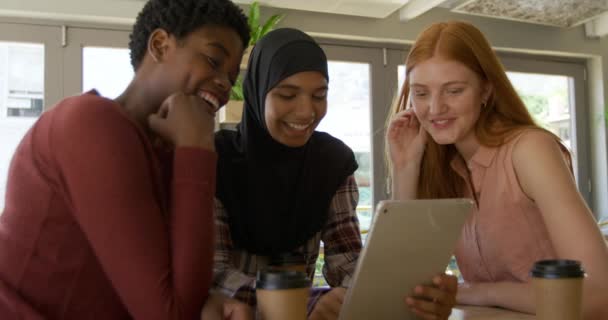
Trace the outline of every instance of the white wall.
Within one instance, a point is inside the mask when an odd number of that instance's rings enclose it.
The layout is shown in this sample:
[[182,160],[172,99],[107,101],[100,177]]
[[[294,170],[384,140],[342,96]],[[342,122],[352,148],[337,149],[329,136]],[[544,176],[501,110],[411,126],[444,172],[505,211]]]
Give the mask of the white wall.
[[132,0],[3,0],[0,4],[0,16],[52,19],[62,21],[68,20],[73,21],[97,22],[106,23],[116,23],[128,25],[132,24],[137,14],[143,6],[144,1]]

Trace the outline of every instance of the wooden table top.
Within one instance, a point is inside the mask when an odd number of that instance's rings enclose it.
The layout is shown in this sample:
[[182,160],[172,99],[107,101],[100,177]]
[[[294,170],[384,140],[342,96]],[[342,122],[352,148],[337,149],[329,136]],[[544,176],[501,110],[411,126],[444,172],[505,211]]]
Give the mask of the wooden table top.
[[456,306],[453,310],[452,314],[448,320],[534,320],[536,317],[533,315],[526,314],[498,308],[481,307],[471,306]]

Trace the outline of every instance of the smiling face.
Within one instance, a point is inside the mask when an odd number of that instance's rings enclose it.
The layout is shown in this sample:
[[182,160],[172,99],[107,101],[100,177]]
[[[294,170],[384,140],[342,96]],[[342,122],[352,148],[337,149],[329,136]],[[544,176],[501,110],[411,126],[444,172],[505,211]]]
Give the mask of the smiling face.
[[413,108],[421,124],[437,144],[455,144],[460,150],[459,146],[471,146],[477,144],[474,129],[480,114],[482,106],[487,101],[490,91],[490,86],[482,80],[480,76],[458,61],[446,59],[440,56],[436,56],[418,64],[412,69],[409,75],[410,95]]
[[154,61],[160,62],[157,74],[156,90],[165,97],[177,92],[200,96],[218,109],[227,103],[230,90],[238,75],[243,49],[242,42],[236,31],[227,27],[207,25],[195,30],[179,41],[169,34],[152,34],[150,42],[150,48]]
[[327,109],[327,79],[319,72],[312,71],[297,73],[282,80],[267,93],[265,103],[265,121],[268,130],[273,139],[287,146],[298,147],[305,145],[326,113]]

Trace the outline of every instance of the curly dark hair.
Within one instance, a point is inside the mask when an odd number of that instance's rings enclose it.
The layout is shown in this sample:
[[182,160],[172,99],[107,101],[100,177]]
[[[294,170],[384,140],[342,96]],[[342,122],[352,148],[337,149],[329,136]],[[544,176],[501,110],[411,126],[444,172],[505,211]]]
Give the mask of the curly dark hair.
[[134,71],[138,69],[144,57],[147,47],[149,37],[154,30],[161,28],[178,39],[182,39],[192,32],[204,25],[226,26],[235,30],[243,42],[243,48],[247,47],[250,36],[250,31],[246,17],[241,9],[230,0],[149,0],[138,15],[131,34],[129,44],[131,61]]

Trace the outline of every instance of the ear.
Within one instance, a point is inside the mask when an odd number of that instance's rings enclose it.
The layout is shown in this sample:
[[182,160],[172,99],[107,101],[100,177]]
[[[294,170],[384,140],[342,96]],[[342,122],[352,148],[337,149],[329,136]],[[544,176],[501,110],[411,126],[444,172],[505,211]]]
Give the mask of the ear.
[[484,82],[482,90],[482,101],[483,101],[487,103],[492,94],[494,90],[494,88],[492,84],[488,81],[484,81]]
[[148,39],[148,43],[147,48],[148,53],[153,60],[158,63],[163,61],[166,57],[168,50],[170,47],[171,37],[165,30],[158,28],[153,31],[150,35]]

